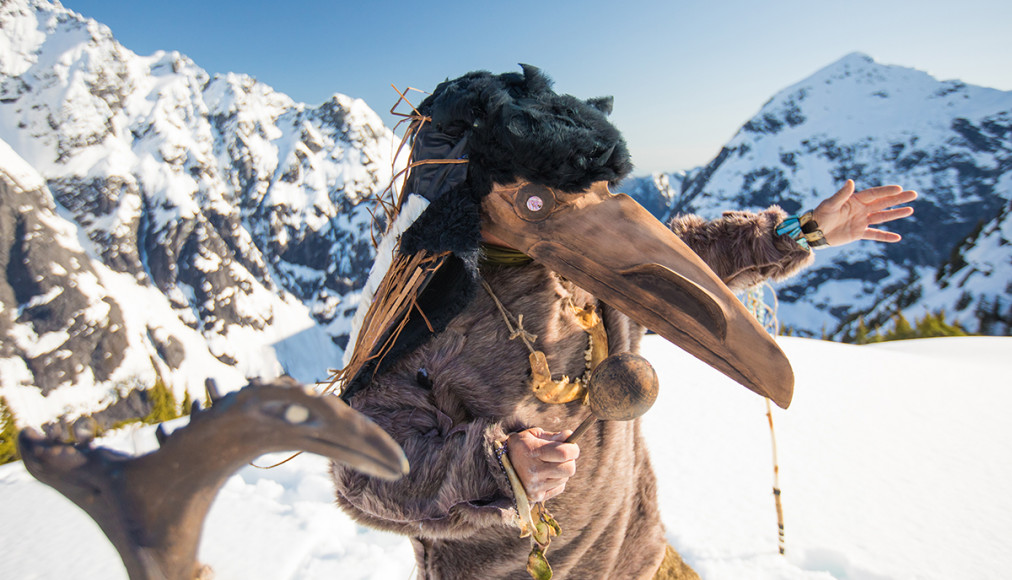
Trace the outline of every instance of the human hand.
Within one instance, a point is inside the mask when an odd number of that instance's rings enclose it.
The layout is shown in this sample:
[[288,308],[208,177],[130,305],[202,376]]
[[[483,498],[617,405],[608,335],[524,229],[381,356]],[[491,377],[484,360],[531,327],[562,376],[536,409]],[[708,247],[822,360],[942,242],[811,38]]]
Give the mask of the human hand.
[[917,196],[917,192],[906,190],[897,185],[878,186],[855,193],[855,183],[849,179],[844,186],[832,196],[821,202],[816,208],[813,216],[830,246],[843,245],[861,239],[893,243],[900,241],[901,235],[870,227],[876,225],[907,217],[915,213],[912,207],[892,207],[913,201]]
[[509,459],[518,475],[531,502],[542,502],[558,495],[564,491],[567,482],[576,472],[576,461],[580,452],[578,444],[564,442],[572,431],[548,432],[536,427],[509,435],[507,442]]

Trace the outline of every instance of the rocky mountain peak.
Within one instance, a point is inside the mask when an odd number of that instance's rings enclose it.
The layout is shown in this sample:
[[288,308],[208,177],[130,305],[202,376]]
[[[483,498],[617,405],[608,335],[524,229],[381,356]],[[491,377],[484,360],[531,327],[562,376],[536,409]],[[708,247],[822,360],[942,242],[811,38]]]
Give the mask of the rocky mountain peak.
[[[963,264],[955,255],[972,245],[966,238],[997,230],[1012,198],[1012,93],[950,81],[940,81],[917,69],[879,63],[864,54],[852,53],[777,93],[751,118],[707,166],[670,177],[681,186],[673,195],[639,179],[626,186],[648,204],[670,199],[656,215],[666,219],[675,213],[693,212],[712,217],[727,209],[756,209],[776,203],[792,214],[811,208],[839,188],[846,179],[854,179],[860,189],[893,182],[921,192],[914,218],[892,226],[905,240],[895,245],[865,243],[818,252],[816,266],[781,287],[781,311],[785,324],[803,334],[841,338],[851,334],[861,318],[870,327],[887,322],[890,315],[901,310],[911,319],[942,309],[973,332],[982,325],[976,304],[998,302],[1006,327],[1012,322],[1012,297],[1009,290],[974,283],[982,273],[941,288],[935,278],[949,280],[947,263]],[[991,269],[997,271],[1011,256],[995,241]]]
[[[4,161],[33,168],[31,187],[6,187],[3,207],[19,210],[6,216],[3,241],[11,250],[2,312],[11,316],[0,332],[7,344],[28,344],[15,337],[54,336],[53,320],[81,320],[86,311],[106,320],[106,326],[75,327],[43,363],[33,363],[44,352],[0,352],[0,363],[20,370],[5,373],[0,388],[19,411],[35,406],[33,425],[67,414],[99,411],[121,392],[152,386],[157,379],[200,399],[205,377],[214,377],[226,388],[243,384],[248,377],[288,373],[307,383],[325,378],[338,363],[348,330],[348,316],[372,258],[368,198],[390,181],[393,135],[363,102],[338,94],[316,107],[299,103],[248,76],[239,74],[210,75],[179,52],[160,52],[142,57],[121,46],[106,27],[46,0],[10,0],[0,8],[0,139],[10,146]],[[45,225],[67,233],[77,246],[44,244],[55,236]],[[87,400],[69,411],[65,400]],[[69,288],[95,290],[79,296]],[[49,276],[50,263],[62,276]]]
[[[179,52],[138,55],[119,45],[107,28],[47,0],[6,0],[0,7],[0,314],[0,392],[25,424],[36,426],[94,413],[111,421],[137,409],[135,394],[161,381],[181,395],[202,399],[204,378],[213,377],[225,390],[245,384],[247,377],[289,374],[306,383],[323,379],[339,364],[362,283],[372,261],[370,198],[391,181],[394,135],[364,102],[339,94],[318,105],[301,104],[244,74],[209,74]],[[708,165],[687,171],[633,179],[620,186],[663,220],[685,211],[712,217],[727,209],[758,209],[775,203],[792,213],[812,207],[850,178],[862,187],[894,182],[922,192],[914,218],[895,227],[906,239],[898,245],[860,244],[820,251],[815,266],[779,287],[781,321],[800,335],[845,338],[862,320],[870,328],[900,310],[912,320],[925,311],[943,309],[973,332],[1008,333],[1012,320],[1010,204],[1012,199],[1012,93],[935,79],[923,71],[880,63],[854,52],[772,96]]]

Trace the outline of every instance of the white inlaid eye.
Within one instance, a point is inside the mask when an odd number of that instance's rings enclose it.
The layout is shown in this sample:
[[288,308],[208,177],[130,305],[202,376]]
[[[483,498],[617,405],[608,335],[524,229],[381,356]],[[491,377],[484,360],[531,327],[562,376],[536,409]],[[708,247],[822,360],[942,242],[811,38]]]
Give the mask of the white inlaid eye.
[[290,424],[297,425],[304,423],[309,419],[310,412],[306,407],[292,404],[284,411],[284,420]]

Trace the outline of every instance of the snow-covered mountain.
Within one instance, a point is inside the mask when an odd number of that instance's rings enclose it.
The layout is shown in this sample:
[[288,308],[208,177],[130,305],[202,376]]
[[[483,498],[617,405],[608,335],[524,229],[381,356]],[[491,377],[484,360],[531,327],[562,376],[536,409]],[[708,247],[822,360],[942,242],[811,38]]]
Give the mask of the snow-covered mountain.
[[851,54],[772,97],[708,165],[687,172],[630,180],[621,186],[661,218],[688,211],[715,218],[722,210],[760,208],[775,203],[792,213],[812,208],[851,177],[861,188],[894,182],[921,193],[914,218],[885,226],[904,235],[904,241],[894,245],[863,243],[818,251],[816,266],[778,288],[783,323],[804,334],[841,338],[853,333],[859,317],[871,328],[901,309],[910,320],[944,308],[949,320],[959,320],[969,331],[1008,335],[1012,318],[1012,224],[1008,223],[1012,196],[1012,93],[935,79],[920,70],[879,64],[863,54]]
[[244,384],[246,376],[289,374],[307,382],[323,379],[339,362],[348,331],[347,318],[373,256],[369,233],[371,218],[364,200],[390,182],[393,134],[364,102],[337,94],[316,108],[296,102],[249,77],[235,74],[211,76],[178,52],[138,56],[117,43],[107,27],[45,0],[5,0],[0,8],[0,212],[0,261],[6,276],[0,277],[0,390],[23,424],[38,425],[60,416],[94,412],[161,378],[181,396],[184,390],[201,399],[205,377],[215,377],[225,389]]
[[[307,383],[322,379],[339,363],[359,293],[373,256],[368,199],[390,181],[394,136],[364,102],[339,95],[316,107],[298,103],[245,75],[211,75],[178,52],[138,56],[116,42],[107,27],[46,0],[5,0],[0,6],[0,353],[0,393],[25,427],[97,412],[105,425],[141,411],[145,397],[135,394],[162,380],[179,395],[202,398],[206,376],[228,389],[244,384],[246,377],[288,373]],[[820,252],[817,266],[779,288],[782,321],[802,334],[845,336],[861,315],[870,327],[901,307],[910,319],[942,307],[970,329],[1005,335],[1012,317],[1009,206],[1012,195],[1012,93],[935,80],[923,72],[880,64],[855,53],[773,97],[709,165],[688,171],[631,180],[621,187],[661,218],[690,210],[710,217],[722,210],[780,204],[790,212],[811,206],[850,177],[863,186],[895,182],[921,191],[915,218],[896,227],[907,239],[900,245],[859,244]]]

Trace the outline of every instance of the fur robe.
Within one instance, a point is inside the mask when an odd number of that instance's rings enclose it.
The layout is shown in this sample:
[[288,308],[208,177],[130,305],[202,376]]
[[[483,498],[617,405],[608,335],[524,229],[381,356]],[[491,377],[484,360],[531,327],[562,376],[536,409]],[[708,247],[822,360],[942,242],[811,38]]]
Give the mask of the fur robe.
[[[339,505],[362,524],[411,536],[421,579],[478,578],[529,578],[525,568],[531,545],[512,525],[515,509],[510,486],[495,457],[493,443],[532,426],[555,432],[576,427],[588,411],[578,403],[551,406],[536,400],[529,388],[528,352],[520,340],[511,341],[502,316],[487,293],[480,290],[445,330],[399,360],[351,399],[351,405],[377,422],[403,447],[411,466],[410,474],[397,482],[381,482],[336,465],[333,472]],[[557,578],[653,578],[664,556],[666,543],[656,499],[656,482],[638,420],[627,422],[597,422],[579,442],[581,451],[576,474],[568,483],[565,492],[546,503],[563,529],[546,553]],[[519,267],[487,267],[481,274],[513,317],[523,315],[523,328],[538,336],[534,347],[545,352],[554,375],[583,376],[588,336],[576,322],[571,306],[597,305],[607,327],[610,354],[638,350],[643,328],[537,263]],[[710,223],[690,215],[676,220],[671,227],[736,291],[770,277],[785,278],[811,260],[811,254],[789,239],[775,235],[774,228],[785,216],[777,207],[757,214],[734,212]]]

